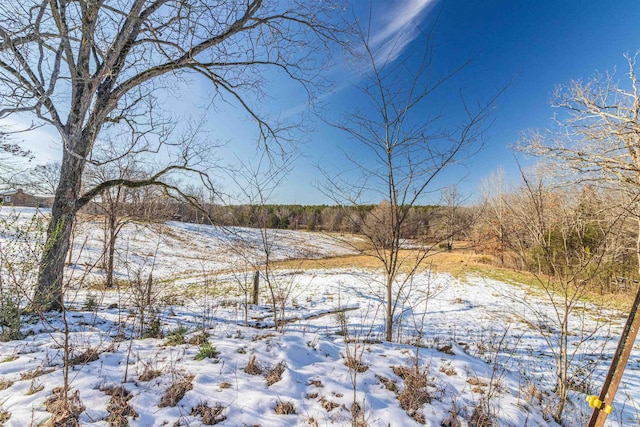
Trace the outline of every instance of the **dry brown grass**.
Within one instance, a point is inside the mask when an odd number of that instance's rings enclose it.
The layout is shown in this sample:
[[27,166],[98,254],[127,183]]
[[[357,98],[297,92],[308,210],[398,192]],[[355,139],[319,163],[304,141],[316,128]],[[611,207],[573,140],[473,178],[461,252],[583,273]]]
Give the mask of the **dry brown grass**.
[[45,407],[52,415],[43,426],[48,427],[80,427],[79,416],[85,408],[81,401],[77,390],[73,393],[68,393],[66,400],[63,395],[63,389],[59,387],[53,390],[53,395],[45,401]]
[[162,374],[162,371],[158,369],[154,368],[153,368],[149,365],[145,365],[143,371],[139,376],[138,379],[141,381],[146,381],[144,382],[150,381],[158,377]]
[[497,425],[493,418],[486,410],[485,406],[482,401],[477,403],[469,421],[469,427],[493,427]]
[[362,373],[367,371],[370,368],[360,360],[358,358],[350,356],[345,357],[345,365],[350,369],[358,373]]
[[280,401],[276,406],[274,410],[276,414],[281,415],[296,414],[296,412],[295,407],[291,401],[284,402]]
[[321,380],[315,379],[310,379],[309,382],[309,384],[319,388],[323,387]]
[[121,386],[115,386],[103,390],[105,394],[111,396],[107,409],[109,416],[105,419],[111,427],[129,427],[129,422],[126,417],[136,418],[138,414],[133,408],[129,406],[128,402],[132,397],[131,393]]
[[177,375],[173,382],[166,391],[161,400],[158,406],[161,407],[175,407],[182,398],[183,398],[187,391],[191,390],[193,388],[192,381],[194,377],[193,375]]
[[9,388],[10,387],[14,384],[14,382],[3,378],[0,378],[0,390],[4,390]]
[[438,370],[448,376],[456,376],[457,374],[456,370],[449,364],[443,364]]
[[25,392],[25,396],[29,396],[37,393],[45,389],[43,384],[39,384],[34,380],[33,380],[30,385],[29,389]]
[[265,378],[267,382],[267,386],[270,386],[280,381],[284,372],[286,367],[286,362],[282,361],[277,364],[266,374]]
[[8,422],[11,417],[11,413],[7,411],[0,408],[0,426],[4,426],[6,422]]
[[488,386],[488,383],[480,378],[478,377],[472,377],[467,380],[467,381],[470,385],[477,386],[485,387]]
[[393,366],[393,372],[403,380],[404,386],[402,390],[397,397],[400,404],[401,408],[405,410],[407,414],[419,423],[424,424],[426,421],[421,409],[423,405],[431,402],[432,396],[428,389],[429,385],[426,372],[412,367],[400,366]]
[[254,336],[252,337],[252,341],[258,341],[266,339],[275,337],[277,335],[274,333],[266,333],[268,334],[263,334]]
[[323,396],[320,400],[321,405],[325,410],[325,411],[329,412],[336,408],[337,408],[341,405],[337,403],[327,399]]
[[[469,242],[455,242],[453,251],[444,251],[435,247],[424,261],[425,266],[430,265],[435,271],[442,272],[449,272],[453,274],[464,272],[470,266],[486,266],[487,255],[475,254]],[[375,270],[383,268],[381,263],[372,253],[364,248],[364,252],[360,254],[330,257],[320,259],[275,261],[273,265],[285,269],[329,269],[350,268],[355,267],[364,269]],[[402,250],[399,256],[410,258],[415,257],[418,251],[412,250]]]
[[256,358],[255,355],[251,355],[247,364],[244,370],[247,374],[252,375],[261,375],[263,371],[259,364],[258,363]]
[[13,361],[18,359],[20,357],[16,354],[5,357],[1,361],[0,359],[0,363],[5,363]]
[[376,376],[383,386],[388,390],[394,393],[398,393],[399,390],[396,383],[393,381],[381,375],[376,375]]
[[202,416],[202,425],[215,425],[226,420],[226,417],[223,413],[225,408],[219,404],[213,407],[209,407],[206,402],[201,403],[191,410],[191,416]]
[[81,364],[86,364],[95,361],[99,359],[100,351],[96,348],[90,347],[84,352],[69,359],[69,365],[73,366]]
[[52,368],[44,368],[40,366],[33,370],[20,373],[21,380],[31,380],[40,376],[53,372],[56,369]]

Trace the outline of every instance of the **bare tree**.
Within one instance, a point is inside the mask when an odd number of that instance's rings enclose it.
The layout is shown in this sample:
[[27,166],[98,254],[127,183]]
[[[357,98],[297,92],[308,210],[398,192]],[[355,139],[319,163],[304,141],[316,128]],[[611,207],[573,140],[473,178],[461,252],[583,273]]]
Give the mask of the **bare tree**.
[[[143,180],[118,179],[106,181],[93,188],[83,189],[83,172],[87,163],[95,162],[92,155],[95,142],[109,133],[128,132],[135,143],[120,155],[125,156],[134,153],[157,153],[169,130],[158,101],[160,89],[168,90],[172,79],[195,75],[212,83],[214,101],[226,100],[239,106],[254,120],[263,139],[282,136],[283,128],[267,122],[253,105],[253,96],[263,88],[265,69],[275,69],[307,86],[318,69],[318,56],[311,55],[317,42],[325,42],[334,34],[323,14],[332,8],[327,2],[252,0],[242,2],[227,0],[101,0],[86,2],[43,0],[7,0],[0,3],[0,118],[24,113],[56,130],[61,140],[63,151],[60,176],[48,231],[48,240],[41,264],[35,301],[40,309],[60,309],[62,304],[61,288],[64,258],[68,248],[70,231],[79,209],[104,190],[118,185],[132,187],[164,183],[163,178],[178,170],[199,174],[192,166],[193,152],[180,147],[181,156],[178,161]],[[206,177],[201,172],[199,178],[206,182]]]
[[453,243],[455,238],[461,231],[462,227],[460,223],[460,209],[464,201],[464,198],[455,184],[442,188],[442,196],[444,204],[446,250],[451,251],[453,248]]
[[505,183],[506,178],[504,169],[499,168],[485,179],[481,182],[482,203],[481,210],[477,221],[473,228],[475,244],[476,247],[484,252],[488,252],[497,256],[501,266],[505,266],[505,257],[509,249],[508,240],[509,229],[508,222],[507,204],[505,198],[507,189]]
[[[274,257],[282,236],[282,231],[277,228],[273,228],[270,212],[267,206],[290,169],[291,162],[294,157],[288,156],[277,160],[264,154],[252,165],[242,163],[241,168],[232,173],[231,179],[235,182],[240,192],[240,197],[251,204],[253,210],[252,227],[257,228],[259,232],[258,239],[248,238],[241,230],[235,229],[229,231],[236,234],[238,242],[234,249],[239,252],[245,263],[244,270],[247,264],[258,276],[254,276],[254,280],[262,280],[266,286],[269,301],[273,313],[274,329],[282,331],[286,325],[286,311],[295,291],[295,275],[282,274],[275,262]],[[246,291],[247,284],[246,279],[241,286]]]
[[[544,132],[533,132],[521,143],[524,150],[559,164],[561,168],[578,176],[580,180],[612,184],[618,188],[627,188],[628,193],[637,195],[640,188],[640,90],[636,73],[636,56],[625,55],[628,65],[628,86],[619,85],[612,74],[597,75],[587,81],[572,81],[569,85],[556,89],[554,105],[562,111],[556,119],[556,127]],[[604,403],[603,408],[612,403],[640,325],[640,317],[637,312],[640,301],[640,292],[639,288],[617,351],[599,397]],[[604,424],[606,413],[597,406],[588,426],[600,426]],[[640,221],[637,221],[635,253],[640,267]],[[631,197],[632,202],[628,208],[629,214],[638,218],[640,213],[637,209],[637,197]]]
[[[433,67],[435,56],[432,34],[422,34],[422,45],[396,59],[388,45],[384,46],[375,43],[369,29],[356,26],[358,52],[363,58],[365,71],[358,89],[366,106],[349,114],[342,121],[332,124],[344,132],[359,145],[359,156],[348,157],[354,168],[346,173],[325,172],[326,184],[325,193],[341,206],[357,206],[384,201],[377,210],[371,212],[369,223],[377,223],[377,227],[361,227],[371,247],[366,252],[379,260],[383,266],[385,278],[384,288],[386,309],[386,339],[392,341],[395,310],[398,303],[397,297],[411,277],[420,268],[431,247],[423,243],[411,251],[402,253],[402,230],[408,226],[411,208],[425,201],[428,194],[435,191],[434,180],[444,169],[467,157],[480,141],[484,127],[495,103],[495,98],[470,107],[461,96],[460,103],[462,114],[457,125],[451,126],[451,118],[444,115],[445,107],[432,109],[427,105],[435,99],[439,89],[449,83],[470,61],[465,61],[459,67],[438,76]],[[365,158],[374,159],[368,163]]]
[[[105,274],[105,288],[112,288],[114,284],[113,279],[115,263],[115,255],[117,238],[124,226],[131,221],[132,217],[127,214],[125,205],[128,201],[131,190],[123,186],[115,186],[106,189],[98,196],[94,200],[96,205],[103,216],[104,226],[103,228],[104,234],[103,266]],[[86,179],[89,183],[94,182],[101,182],[112,179],[136,179],[136,171],[124,158],[122,161],[111,163],[100,168],[90,168],[87,172],[88,177]],[[138,176],[143,175],[138,172]]]
[[[609,238],[618,221],[614,218],[611,222],[599,220],[598,216],[581,205],[579,197],[572,197],[571,193],[551,188],[541,177],[529,178],[523,173],[523,187],[507,200],[507,210],[514,224],[510,242],[514,252],[530,270],[552,308],[550,312],[525,300],[521,301],[527,308],[526,319],[536,327],[547,344],[555,363],[555,381],[554,394],[556,398],[553,416],[557,422],[561,422],[571,388],[579,388],[596,366],[593,360],[580,360],[585,347],[593,343],[593,336],[604,324],[600,322],[588,323],[583,316],[583,299],[598,276],[606,273],[603,262],[608,249]],[[600,354],[595,349],[589,348],[590,356]]]

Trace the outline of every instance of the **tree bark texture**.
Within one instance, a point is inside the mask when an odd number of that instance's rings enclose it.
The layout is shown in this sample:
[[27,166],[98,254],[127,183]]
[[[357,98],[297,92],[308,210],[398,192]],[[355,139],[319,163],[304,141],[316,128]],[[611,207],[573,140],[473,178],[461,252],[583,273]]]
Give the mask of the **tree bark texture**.
[[47,231],[47,237],[40,265],[39,274],[34,297],[34,308],[40,311],[62,310],[64,291],[63,275],[65,259],[70,245],[72,228],[76,218],[77,210],[77,202],[81,188],[81,179],[85,164],[84,158],[75,156],[65,150],[63,157],[60,181],[57,188]]

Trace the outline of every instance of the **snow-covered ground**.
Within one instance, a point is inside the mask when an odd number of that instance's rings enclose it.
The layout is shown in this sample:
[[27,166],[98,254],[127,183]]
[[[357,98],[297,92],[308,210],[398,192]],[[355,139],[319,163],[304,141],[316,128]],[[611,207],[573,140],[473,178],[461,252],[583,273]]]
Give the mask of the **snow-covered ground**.
[[[399,343],[383,343],[384,325],[380,272],[359,269],[275,270],[273,284],[287,296],[284,331],[274,332],[270,305],[244,305],[244,292],[251,280],[251,271],[242,268],[249,256],[258,257],[259,231],[243,229],[228,234],[212,227],[170,222],[154,229],[129,224],[122,234],[122,256],[129,261],[118,264],[123,278],[132,265],[161,277],[151,295],[164,338],[127,339],[140,334],[135,292],[123,289],[109,291],[82,288],[69,295],[70,309],[66,316],[73,358],[79,356],[69,371],[70,385],[84,407],[79,419],[84,426],[126,425],[137,426],[202,426],[204,413],[223,426],[352,425],[354,399],[362,421],[372,426],[408,426],[412,425],[453,426],[483,425],[481,414],[488,414],[499,426],[555,426],[549,414],[554,384],[554,359],[548,338],[554,335],[553,308],[543,296],[524,287],[475,276],[456,278],[447,274],[432,275],[426,271],[416,276],[397,309]],[[64,329],[61,315],[48,315],[45,319],[25,318],[26,339],[0,343],[0,426],[5,412],[11,415],[4,426],[37,425],[50,417],[44,403],[63,382]],[[583,306],[571,320],[571,349],[585,332],[596,331],[577,351],[575,362],[587,372],[595,365],[594,376],[578,376],[577,388],[597,392],[610,361],[624,320],[619,313],[603,312],[592,306]],[[324,235],[299,232],[277,232],[275,252],[278,259],[306,256],[318,257],[349,253],[348,247]],[[640,354],[635,347],[607,426],[640,426]],[[77,268],[86,268],[101,249],[98,223],[79,232],[75,249],[81,253]],[[563,423],[568,426],[583,426],[590,412],[583,392],[572,390]],[[354,353],[362,371],[356,375],[344,362]],[[216,356],[201,358],[205,339],[215,347]],[[173,403],[167,394],[177,395],[176,384],[185,384],[185,395]],[[2,232],[1,246],[5,248],[11,233]],[[266,302],[268,294],[263,282],[260,303]],[[280,378],[269,370],[284,366]],[[147,323],[155,315],[147,312]],[[115,393],[120,385],[126,392]]]

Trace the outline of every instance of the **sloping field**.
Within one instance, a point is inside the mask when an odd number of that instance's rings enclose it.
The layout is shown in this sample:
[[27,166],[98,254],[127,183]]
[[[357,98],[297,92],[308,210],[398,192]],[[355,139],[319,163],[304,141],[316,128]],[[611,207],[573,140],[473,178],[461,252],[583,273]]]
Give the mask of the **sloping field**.
[[[135,286],[124,285],[112,290],[79,288],[69,295],[69,309],[65,317],[68,330],[70,386],[81,425],[181,426],[218,425],[302,426],[351,425],[391,426],[536,426],[557,425],[552,418],[556,340],[556,311],[543,294],[521,285],[474,276],[421,271],[399,295],[397,314],[397,343],[384,343],[383,277],[377,270],[352,267],[321,268],[289,263],[273,272],[269,284],[262,280],[259,305],[245,304],[254,271],[246,266],[259,258],[261,237],[258,230],[237,229],[230,231],[179,223],[170,223],[150,228],[132,224],[123,232],[118,274],[126,278],[135,267],[154,274],[148,306]],[[62,315],[50,313],[43,317],[23,315],[24,339],[0,343],[0,425],[13,426],[39,425],[52,417],[55,405],[46,403],[63,383],[65,328]],[[591,411],[584,400],[587,392],[596,393],[614,349],[623,319],[620,314],[585,303],[576,309],[570,320],[569,349],[576,349],[573,372],[575,378],[563,421],[566,426],[582,426]],[[279,232],[273,238],[275,259],[349,255],[349,247],[330,237],[302,232]],[[636,348],[607,424],[611,426],[639,426],[640,382],[640,355]],[[101,251],[98,221],[79,231],[75,248],[81,259],[69,271],[84,271]],[[270,290],[281,298],[276,306],[281,327],[275,330]],[[7,249],[20,235],[4,230],[1,245]]]

